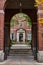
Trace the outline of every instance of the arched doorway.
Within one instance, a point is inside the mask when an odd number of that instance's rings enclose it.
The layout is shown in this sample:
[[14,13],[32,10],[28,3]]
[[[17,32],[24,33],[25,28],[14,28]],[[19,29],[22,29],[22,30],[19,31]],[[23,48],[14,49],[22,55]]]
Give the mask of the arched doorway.
[[[23,7],[22,12],[26,13],[27,15],[29,15],[32,21],[32,25],[35,26],[35,28],[34,27],[32,27],[33,30],[32,30],[32,33],[34,33],[34,35],[32,37],[33,37],[32,42],[33,44],[32,44],[33,47],[32,48],[33,51],[35,50],[34,56],[35,56],[35,59],[36,59],[36,55],[37,55],[37,47],[36,47],[37,43],[36,40],[37,40],[37,38],[34,38],[35,35],[36,35],[36,37],[37,37],[36,33],[35,33],[35,29],[37,30],[37,9],[36,8],[33,8],[33,7],[31,8],[31,7],[28,8],[27,6],[26,7],[27,9],[25,9],[25,6]],[[14,10],[13,9],[9,9],[9,4],[8,3],[5,10],[5,29],[7,27],[7,30],[9,31],[11,29],[9,27],[10,26],[10,20],[13,15],[17,13],[20,12],[20,9],[17,9],[18,7],[17,8],[14,8]],[[9,48],[10,47],[10,44],[9,43],[11,41],[7,42],[8,45],[7,45],[7,47],[6,47],[6,45],[4,45],[6,48],[8,47]],[[8,39],[7,40],[9,39],[9,36],[8,36],[10,32],[9,33],[8,32],[4,34],[8,34],[7,36],[5,35],[5,38],[7,37]],[[35,25],[33,24],[34,20],[36,24]],[[11,6],[11,4],[10,1],[7,2],[10,3],[10,6]],[[32,2],[34,2],[33,0]],[[6,51],[4,51],[6,53]],[[6,41],[5,44],[6,44]],[[8,8],[7,7],[8,6]],[[30,14],[30,13],[32,13]],[[15,2],[14,3],[15,3]],[[31,2],[30,2],[31,3]],[[34,4],[34,3],[33,3]],[[6,30],[5,30],[6,31]],[[8,37],[7,36],[8,36]],[[6,40],[6,39],[5,39]]]
[[[16,41],[16,42],[20,42],[20,40],[25,43],[25,42],[29,40],[29,37],[31,41],[31,30],[32,24],[31,20],[29,16],[23,13],[18,13],[11,18],[10,27],[10,32],[12,33],[13,31]],[[30,33],[30,34],[29,35],[29,33]],[[12,36],[12,35],[11,34],[11,36]]]

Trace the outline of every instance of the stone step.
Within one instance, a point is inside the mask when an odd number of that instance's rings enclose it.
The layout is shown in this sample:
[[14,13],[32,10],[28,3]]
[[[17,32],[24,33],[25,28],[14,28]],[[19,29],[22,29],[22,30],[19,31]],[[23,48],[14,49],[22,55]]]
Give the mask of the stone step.
[[27,55],[29,56],[21,55],[16,55],[14,56],[8,56],[7,59],[9,58],[10,59],[34,59],[34,56],[31,56]]
[[31,53],[32,51],[33,50],[21,49],[12,49],[14,50],[10,49],[10,53],[15,52],[27,52]]
[[12,49],[31,49],[31,45],[23,44],[14,44],[16,45],[12,45],[11,48]]
[[20,54],[26,54],[33,55],[31,48],[31,46],[30,45],[22,44],[14,44],[16,45],[12,45],[10,49],[9,55]]
[[32,52],[31,48],[30,50],[26,49],[10,49],[10,52],[16,52],[14,51],[19,52],[19,51],[22,52]]
[[32,50],[26,50],[28,49],[24,50],[25,49],[21,50],[23,49],[16,50],[18,49],[14,50],[15,49],[11,50],[10,51],[9,55],[11,56],[18,55],[22,55],[20,54],[25,55],[26,55],[26,54],[30,56],[33,55]]
[[[26,56],[26,54],[9,54],[9,56],[16,56],[14,55],[21,56],[19,55],[23,56]],[[28,53],[28,56],[32,56],[34,55],[29,55]]]
[[32,53],[22,52],[18,52],[20,53],[16,52],[14,53],[9,53],[9,55],[13,55],[17,54],[21,55],[19,54],[25,55],[23,54],[34,55]]

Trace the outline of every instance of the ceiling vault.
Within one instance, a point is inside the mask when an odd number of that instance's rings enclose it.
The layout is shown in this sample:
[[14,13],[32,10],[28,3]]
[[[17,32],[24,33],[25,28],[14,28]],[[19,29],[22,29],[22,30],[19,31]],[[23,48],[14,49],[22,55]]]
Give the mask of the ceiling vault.
[[6,5],[6,9],[20,9],[18,8],[26,9],[30,9],[34,8],[34,2],[35,4],[34,0],[8,0],[7,4]]

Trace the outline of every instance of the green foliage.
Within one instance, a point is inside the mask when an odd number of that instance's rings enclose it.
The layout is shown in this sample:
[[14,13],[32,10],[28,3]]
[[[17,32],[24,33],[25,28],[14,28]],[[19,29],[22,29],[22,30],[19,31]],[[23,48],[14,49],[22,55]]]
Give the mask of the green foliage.
[[23,13],[18,13],[18,17],[21,18],[23,18],[25,14]]
[[11,20],[10,25],[10,27],[13,27],[14,25],[14,20]]
[[28,22],[28,26],[31,26],[32,25],[31,18],[30,20],[29,16],[23,16],[25,17],[27,22]]
[[27,41],[27,42],[24,43],[30,45],[31,45],[31,41]]
[[11,42],[11,46],[12,45],[17,43],[13,41],[15,40],[11,40],[10,44]]
[[[19,22],[17,18],[18,16],[18,18],[22,18],[25,17],[25,19],[27,22],[28,26],[31,26],[32,24],[31,20],[29,16],[23,13],[19,13],[15,15],[14,15],[11,20],[10,25],[12,28],[14,25],[15,24],[19,24]],[[21,26],[22,26],[22,25],[21,24]]]
[[28,26],[31,26],[32,24],[31,20],[29,16],[23,13],[17,13],[19,14],[18,17],[21,18],[25,17],[25,19],[27,22]]
[[11,18],[10,27],[13,27],[15,23],[16,24],[19,24],[18,20],[12,19]]

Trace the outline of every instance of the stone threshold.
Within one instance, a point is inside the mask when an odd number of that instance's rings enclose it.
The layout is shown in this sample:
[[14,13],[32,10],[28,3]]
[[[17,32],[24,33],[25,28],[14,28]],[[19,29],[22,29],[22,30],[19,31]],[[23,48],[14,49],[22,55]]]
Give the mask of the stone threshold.
[[2,62],[0,62],[0,65],[43,65],[43,63],[35,62],[37,61],[29,62],[11,62],[8,60]]

